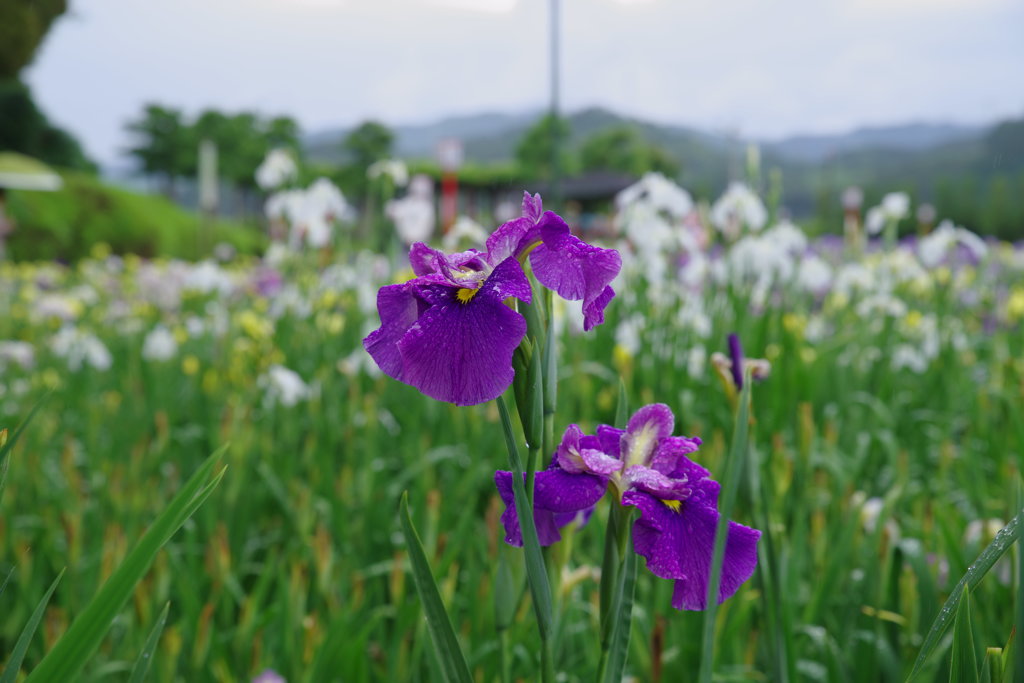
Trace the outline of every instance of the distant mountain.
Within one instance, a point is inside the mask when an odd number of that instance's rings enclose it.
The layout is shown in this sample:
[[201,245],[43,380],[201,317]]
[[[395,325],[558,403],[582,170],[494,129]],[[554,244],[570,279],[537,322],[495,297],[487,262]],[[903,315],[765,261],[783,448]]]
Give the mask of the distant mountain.
[[[853,152],[870,149],[910,152],[928,150],[955,143],[977,141],[984,135],[989,127],[939,123],[908,123],[898,125],[861,128],[847,133],[824,135],[796,135],[779,140],[759,142],[765,155],[787,161],[816,164]],[[439,141],[453,136],[462,140],[466,159],[480,164],[513,160],[519,139],[542,114],[539,110],[512,114],[495,112],[448,117],[432,123],[394,126],[396,154],[400,157],[414,159],[434,159]],[[688,162],[706,161],[708,155],[717,156],[729,149],[742,149],[748,141],[680,125],[657,124],[626,116],[598,107],[591,107],[568,115],[572,133],[570,144],[577,144],[594,133],[612,126],[627,124],[638,127],[645,137],[679,159],[686,166]],[[305,138],[306,151],[314,160],[339,161],[343,155],[339,147],[349,129],[335,129],[311,134]]]
[[[781,170],[784,208],[795,217],[820,214],[822,207],[836,206],[842,188],[856,184],[866,189],[872,202],[877,193],[901,188],[914,191],[920,198],[934,198],[957,179],[969,178],[983,188],[998,174],[1024,174],[1024,118],[991,126],[972,126],[938,123],[913,123],[880,127],[867,127],[837,135],[801,135],[773,141],[757,141],[762,151],[761,191],[766,191],[770,170]],[[678,125],[652,123],[594,107],[569,114],[571,134],[568,147],[578,149],[586,138],[611,126],[633,125],[649,143],[656,145],[680,164],[677,180],[701,198],[714,198],[730,179],[745,175],[747,139]],[[407,159],[435,159],[437,142],[449,136],[462,139],[466,161],[486,164],[513,161],[518,143],[543,112],[536,111],[515,114],[495,113],[447,118],[431,124],[394,127],[397,155]],[[312,159],[335,162],[343,160],[340,145],[346,131],[335,129],[307,137],[307,152]]]
[[[467,150],[467,158],[479,161],[494,161],[502,159],[487,151],[488,141],[508,135],[509,131],[524,132],[541,115],[537,112],[523,112],[518,114],[490,113],[448,117],[433,123],[392,126],[395,137],[395,152],[397,156],[409,159],[435,159],[438,142],[447,138],[460,138]],[[309,135],[303,140],[310,159],[328,162],[338,162],[342,157],[341,144],[350,129],[334,129]],[[483,141],[482,154],[469,155],[469,146],[476,140]],[[504,148],[499,148],[499,152],[504,152]]]
[[867,149],[877,149],[911,151],[923,151],[951,143],[980,138],[988,127],[937,123],[909,123],[900,125],[862,128],[845,134],[829,135],[805,135],[789,137],[779,141],[763,143],[764,148],[788,159],[810,163],[818,163],[846,152]]

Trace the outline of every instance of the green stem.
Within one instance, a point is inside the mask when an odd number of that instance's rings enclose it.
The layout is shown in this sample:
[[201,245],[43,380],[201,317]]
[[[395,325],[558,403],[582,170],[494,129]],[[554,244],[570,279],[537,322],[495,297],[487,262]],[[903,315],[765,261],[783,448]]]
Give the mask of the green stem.
[[508,450],[512,476],[517,515],[521,531],[527,572],[541,644],[541,680],[545,683],[554,680],[550,640],[553,636],[552,597],[548,576],[534,521],[532,503],[528,500],[526,488],[523,481],[524,472],[509,411],[503,397],[498,396],[497,403]]

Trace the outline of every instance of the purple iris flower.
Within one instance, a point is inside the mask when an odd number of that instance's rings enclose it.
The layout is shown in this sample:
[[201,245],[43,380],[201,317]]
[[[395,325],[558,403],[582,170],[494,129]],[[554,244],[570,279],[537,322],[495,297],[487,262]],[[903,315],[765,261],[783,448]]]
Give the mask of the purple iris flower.
[[363,340],[364,346],[384,373],[413,386],[430,397],[460,405],[472,405],[491,400],[503,393],[513,380],[512,355],[527,331],[524,317],[504,303],[512,297],[529,304],[532,295],[530,283],[521,267],[528,256],[537,280],[566,299],[583,301],[586,330],[603,322],[603,311],[615,293],[608,284],[618,273],[622,263],[617,251],[590,246],[572,235],[565,221],[551,211],[544,212],[539,195],[524,195],[522,217],[501,225],[487,240],[486,253],[474,250],[448,255],[417,242],[410,249],[410,263],[416,278],[403,284],[381,287],[377,302],[382,325]]
[[[633,549],[646,559],[647,568],[658,577],[675,580],[672,604],[676,609],[701,610],[705,608],[715,534],[720,517],[717,507],[719,484],[711,479],[708,471],[686,457],[698,449],[701,439],[671,436],[675,418],[665,404],[651,404],[634,413],[625,430],[600,425],[595,435],[584,435],[576,424],[568,427],[548,469],[535,474],[534,516],[541,545],[550,545],[560,539],[559,527],[572,521],[576,514],[595,505],[609,488],[614,491],[620,503],[640,509],[640,517],[633,523]],[[759,531],[730,521],[718,596],[719,603],[732,596],[756,569]],[[513,497],[511,472],[498,471],[494,479],[506,509],[501,518],[506,530],[506,541],[515,546],[523,545]]]

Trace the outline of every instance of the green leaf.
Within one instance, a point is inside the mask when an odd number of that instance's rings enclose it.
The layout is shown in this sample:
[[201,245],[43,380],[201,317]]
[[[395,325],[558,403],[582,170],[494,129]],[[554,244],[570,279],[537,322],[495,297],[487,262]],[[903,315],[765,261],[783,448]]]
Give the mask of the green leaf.
[[954,623],[952,654],[950,669],[950,683],[975,683],[979,682],[977,659],[974,643],[970,612],[970,600],[969,591],[965,585],[961,590],[961,598]]
[[145,679],[150,668],[155,650],[165,625],[168,616],[170,603],[166,603],[149,635],[143,648],[133,667],[129,681],[129,683],[142,683]]
[[503,397],[499,396],[497,402],[505,435],[512,470],[513,488],[518,520],[522,534],[526,568],[541,639],[546,641],[551,633],[552,611],[552,600],[548,578],[532,512],[532,507],[528,501],[524,480],[523,466],[516,443],[509,412]]
[[6,476],[9,464],[9,454],[18,441],[22,433],[35,416],[37,412],[49,396],[49,392],[46,392],[34,405],[27,416],[17,428],[13,434],[0,446],[0,499],[2,499],[5,486]]
[[714,645],[714,632],[718,607],[718,595],[730,514],[734,505],[739,487],[741,475],[745,467],[748,449],[749,425],[749,414],[752,380],[749,369],[744,374],[743,386],[739,398],[730,452],[723,472],[719,506],[719,518],[708,584],[707,603],[704,619],[702,650],[699,678],[700,683],[710,683],[713,665]]
[[[631,628],[637,564],[637,553],[627,550],[623,562],[613,599],[610,643],[604,669],[600,678],[603,683],[620,683],[623,679],[628,650]],[[625,516],[627,543],[630,533],[629,528],[630,514]]]
[[0,595],[2,595],[7,586],[14,571],[15,567],[12,565],[2,583],[0,583]]
[[421,601],[435,649],[447,680],[462,683],[472,683],[472,677],[436,584],[421,542],[410,517],[408,505],[408,492],[403,492],[400,504],[400,516],[402,528],[409,554],[414,582]]
[[975,588],[995,564],[1020,536],[1024,527],[1024,511],[1020,511],[1002,530],[997,533],[992,542],[985,548],[959,581],[934,621],[926,637],[910,674],[907,679],[908,683],[918,676],[939,643],[955,614],[964,591]]
[[499,551],[497,568],[494,580],[494,602],[495,628],[500,631],[508,628],[512,622],[522,587],[521,582],[517,586],[503,552]]
[[543,361],[541,352],[534,352],[527,373],[528,395],[525,410],[520,410],[520,417],[524,418],[523,423],[526,441],[531,450],[535,450],[541,447],[543,435]]
[[1002,648],[994,647],[990,647],[986,649],[986,654],[983,662],[981,674],[979,680],[983,683],[1000,683],[1004,680],[1005,672],[1003,667],[1003,663],[1005,659]]
[[545,300],[547,304],[547,323],[544,350],[544,373],[545,382],[544,389],[544,411],[546,415],[554,415],[557,407],[557,386],[558,382],[557,363],[557,356],[555,348],[554,314],[551,305],[553,299],[551,290],[545,289]]
[[615,427],[622,429],[626,429],[628,418],[628,402],[626,390],[624,382],[620,376],[619,382],[617,406],[616,408]]
[[114,619],[130,596],[139,580],[144,576],[159,550],[203,503],[217,486],[224,475],[225,467],[210,478],[214,468],[225,450],[226,446],[217,450],[193,475],[153,523],[141,539],[42,661],[28,676],[26,683],[75,680],[82,668],[100,645]]
[[7,666],[0,677],[0,683],[14,683],[20,671],[22,661],[44,613],[47,605],[52,595],[67,569],[63,569],[53,582],[38,604],[22,631],[15,645],[8,662]]

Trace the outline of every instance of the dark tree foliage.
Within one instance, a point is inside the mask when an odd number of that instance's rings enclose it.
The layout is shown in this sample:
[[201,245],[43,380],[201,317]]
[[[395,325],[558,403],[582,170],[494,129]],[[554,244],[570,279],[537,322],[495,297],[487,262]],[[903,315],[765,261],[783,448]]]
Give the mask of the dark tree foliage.
[[364,170],[374,162],[391,156],[394,139],[392,131],[382,123],[375,121],[365,121],[348,133],[342,143],[343,149],[349,156],[353,165]]
[[1024,170],[1024,118],[1001,123],[993,128],[986,137],[985,141],[986,147],[990,155],[988,161],[996,168],[1007,171],[1017,171]]
[[30,63],[43,39],[56,19],[67,10],[67,0],[0,0],[0,80],[15,79],[24,67]]
[[188,166],[188,130],[181,111],[152,103],[146,105],[142,114],[139,118],[128,123],[126,128],[135,136],[136,144],[127,150],[129,155],[136,159],[145,173],[162,176],[164,180],[164,193],[169,197],[174,197],[175,179],[185,174]]
[[585,140],[580,149],[580,165],[583,170],[608,171],[637,176],[649,171],[658,171],[672,178],[678,173],[679,167],[673,158],[661,149],[646,141],[640,131],[631,126],[614,126],[597,132]]
[[299,145],[300,131],[297,122],[290,117],[280,116],[265,119],[252,112],[228,113],[212,109],[202,111],[191,121],[179,110],[153,103],[147,104],[139,118],[128,123],[127,128],[135,137],[135,145],[126,151],[138,160],[141,168],[145,173],[163,177],[165,194],[173,197],[175,178],[194,177],[198,174],[198,150],[202,141],[208,140],[216,145],[218,176],[232,187],[238,190],[244,206],[245,195],[256,188],[254,172],[272,147],[287,147],[297,151]]
[[16,80],[0,80],[0,150],[10,150],[34,157],[54,166],[84,170],[91,170],[95,167],[86,157],[77,141],[65,131],[52,125],[36,105],[27,86]]
[[559,167],[562,174],[571,174],[576,171],[577,163],[567,147],[572,129],[567,119],[546,114],[523,135],[516,149],[516,160],[525,175],[531,179],[550,180],[553,174],[554,149],[557,144],[559,149]]

